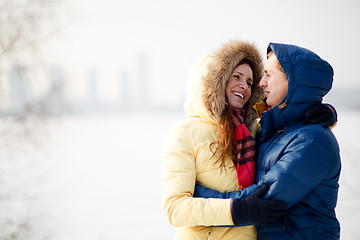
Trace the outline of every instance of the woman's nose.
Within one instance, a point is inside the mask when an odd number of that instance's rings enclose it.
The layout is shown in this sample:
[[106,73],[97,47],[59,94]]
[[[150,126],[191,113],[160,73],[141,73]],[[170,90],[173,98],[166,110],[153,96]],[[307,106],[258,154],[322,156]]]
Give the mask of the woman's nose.
[[247,87],[247,83],[243,81],[242,81],[238,83],[239,88],[241,88],[245,89]]

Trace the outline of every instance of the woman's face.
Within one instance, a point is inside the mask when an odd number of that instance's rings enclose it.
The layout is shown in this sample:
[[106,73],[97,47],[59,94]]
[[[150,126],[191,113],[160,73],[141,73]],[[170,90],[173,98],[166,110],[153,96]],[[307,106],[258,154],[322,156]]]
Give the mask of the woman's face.
[[271,107],[278,105],[285,97],[287,93],[288,87],[288,82],[285,73],[280,69],[280,65],[275,55],[276,54],[271,54],[268,59],[265,65],[264,70],[265,73],[259,84],[259,86],[263,88],[265,92],[266,102]]
[[248,64],[242,64],[235,67],[232,72],[231,76],[226,85],[226,96],[228,104],[232,107],[242,109],[247,102],[251,96],[251,89],[253,82],[253,74],[252,70]]

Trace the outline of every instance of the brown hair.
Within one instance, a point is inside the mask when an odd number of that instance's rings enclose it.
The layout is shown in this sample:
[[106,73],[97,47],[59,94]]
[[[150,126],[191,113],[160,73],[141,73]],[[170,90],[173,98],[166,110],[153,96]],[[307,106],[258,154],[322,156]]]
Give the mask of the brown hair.
[[[233,124],[232,113],[229,104],[226,105],[220,119],[218,126],[219,140],[216,148],[213,152],[213,157],[218,153],[220,154],[215,163],[220,162],[220,167],[225,166],[225,161],[223,161],[228,155],[232,155],[233,160],[235,156],[234,154],[235,144],[234,135],[235,129],[235,125]],[[249,65],[252,70],[254,75],[253,67],[251,62],[246,59],[242,59],[233,69],[240,65],[245,64]],[[244,107],[244,110],[247,111],[250,109],[247,103]],[[212,145],[216,143],[210,144]]]
[[239,65],[245,63],[249,65],[253,73],[253,84],[251,88],[251,95],[248,101],[243,108],[245,112],[244,123],[251,133],[255,132],[257,115],[255,111],[252,111],[252,107],[264,97],[264,90],[258,85],[263,75],[263,65],[261,56],[259,51],[253,44],[242,41],[230,41],[214,52],[209,56],[204,73],[201,78],[202,90],[201,98],[207,111],[216,124],[218,137],[213,142],[210,146],[213,156],[211,157],[215,164],[221,167],[230,164],[229,160],[233,154],[234,145],[234,132],[235,128],[233,124],[231,108],[227,103],[226,96],[226,85],[232,74],[233,69]]

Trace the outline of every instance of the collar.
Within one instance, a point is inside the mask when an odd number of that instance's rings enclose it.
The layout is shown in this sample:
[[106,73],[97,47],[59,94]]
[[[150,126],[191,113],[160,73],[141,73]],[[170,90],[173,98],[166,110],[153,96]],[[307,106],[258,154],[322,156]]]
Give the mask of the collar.
[[270,106],[266,104],[266,98],[260,102],[256,103],[253,107],[253,108],[256,112],[259,118],[262,118],[262,114],[270,109]]

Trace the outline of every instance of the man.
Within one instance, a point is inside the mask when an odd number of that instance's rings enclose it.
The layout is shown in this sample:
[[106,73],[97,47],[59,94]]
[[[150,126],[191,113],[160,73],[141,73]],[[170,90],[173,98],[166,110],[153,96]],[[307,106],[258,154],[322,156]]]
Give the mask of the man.
[[[304,124],[306,109],[322,101],[322,97],[332,88],[333,70],[330,64],[309,50],[293,45],[270,43],[268,49],[268,59],[264,69],[265,73],[259,84],[264,88],[266,99],[254,107],[261,118],[260,123],[261,127],[256,136],[257,160],[256,181],[258,185],[266,184],[271,186],[264,198],[285,202],[289,208],[287,213],[283,220],[268,226],[258,226],[258,239],[339,239],[340,227],[334,211],[337,202],[338,184],[341,166],[338,143],[329,128],[325,128],[320,124]],[[239,197],[239,191],[222,197]],[[202,190],[195,192],[196,196],[207,197],[201,194]],[[234,199],[234,203],[242,199]]]

